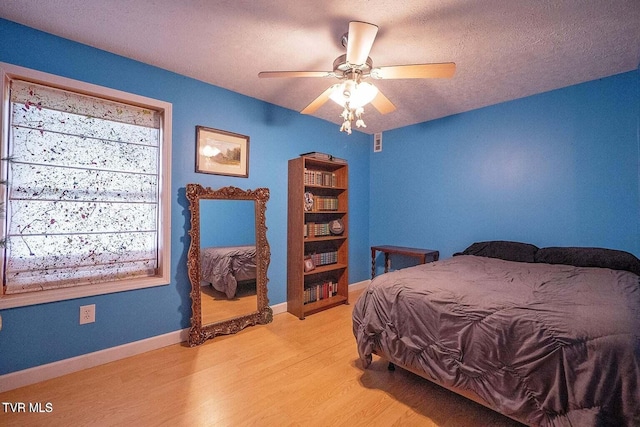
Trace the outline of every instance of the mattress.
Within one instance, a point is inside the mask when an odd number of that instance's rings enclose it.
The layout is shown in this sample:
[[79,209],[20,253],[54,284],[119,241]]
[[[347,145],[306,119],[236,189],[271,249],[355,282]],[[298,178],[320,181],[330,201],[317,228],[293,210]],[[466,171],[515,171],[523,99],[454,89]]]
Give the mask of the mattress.
[[640,425],[640,276],[630,272],[602,268],[520,262],[461,254],[453,258],[387,273],[375,278],[357,300],[353,313],[353,328],[359,355],[365,368],[370,364],[374,353],[446,387],[469,392],[497,411],[529,425],[558,426]]

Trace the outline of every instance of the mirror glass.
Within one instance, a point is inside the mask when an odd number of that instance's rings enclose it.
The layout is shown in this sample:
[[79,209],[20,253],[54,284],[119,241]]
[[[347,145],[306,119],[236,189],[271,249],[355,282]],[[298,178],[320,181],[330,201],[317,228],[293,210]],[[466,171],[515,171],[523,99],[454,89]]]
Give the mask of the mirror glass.
[[270,250],[266,237],[265,215],[269,189],[244,190],[234,187],[226,187],[216,190],[205,188],[198,184],[188,184],[186,190],[191,216],[191,243],[188,255],[188,272],[191,283],[192,314],[189,344],[195,346],[216,335],[234,333],[250,325],[269,323],[272,319],[272,311],[268,305],[267,290],[267,271],[270,260]]
[[225,320],[258,310],[256,287],[255,238],[255,223],[254,202],[250,200],[221,200],[205,199],[200,201],[200,252],[202,276],[201,281],[201,320],[204,325]]

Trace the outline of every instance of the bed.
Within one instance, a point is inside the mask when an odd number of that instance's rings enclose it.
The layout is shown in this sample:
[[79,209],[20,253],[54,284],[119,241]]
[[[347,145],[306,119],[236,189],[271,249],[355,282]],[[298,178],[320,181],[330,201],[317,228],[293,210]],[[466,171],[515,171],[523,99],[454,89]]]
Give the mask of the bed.
[[227,298],[235,298],[238,282],[242,282],[256,279],[256,250],[255,245],[248,245],[245,246],[209,247],[201,249],[201,260],[202,280],[212,285],[217,290],[226,294]]
[[365,368],[371,363],[373,354],[476,401],[522,423],[533,426],[640,426],[640,260],[630,253],[598,248],[539,248],[522,242],[476,242],[452,258],[386,273],[375,278],[357,300],[353,313],[353,329],[360,358]]

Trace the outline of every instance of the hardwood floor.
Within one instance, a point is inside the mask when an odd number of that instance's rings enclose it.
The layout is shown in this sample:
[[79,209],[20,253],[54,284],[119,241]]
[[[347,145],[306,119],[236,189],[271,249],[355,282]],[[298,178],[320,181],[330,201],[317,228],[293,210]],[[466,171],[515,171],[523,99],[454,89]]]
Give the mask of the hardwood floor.
[[[488,426],[515,427],[519,424],[403,370],[388,371],[386,362],[375,357],[371,367],[364,371],[359,361],[351,328],[351,305],[344,305],[306,317],[303,321],[287,313],[276,315],[272,324],[248,328],[236,335],[218,337],[197,348],[174,345],[0,394],[0,402],[26,403],[27,412],[13,413],[0,407],[0,425],[7,426],[98,426],[107,425],[230,426],[246,425],[261,426],[393,426]],[[50,412],[28,413],[29,403],[39,403],[47,411],[50,402]],[[349,300],[355,302],[357,295],[352,293]]]
[[201,287],[201,303],[202,323],[206,324],[231,318],[246,313],[256,311],[258,306],[255,281],[252,283],[238,283],[236,294],[233,298],[228,298],[225,293],[216,290],[210,285]]

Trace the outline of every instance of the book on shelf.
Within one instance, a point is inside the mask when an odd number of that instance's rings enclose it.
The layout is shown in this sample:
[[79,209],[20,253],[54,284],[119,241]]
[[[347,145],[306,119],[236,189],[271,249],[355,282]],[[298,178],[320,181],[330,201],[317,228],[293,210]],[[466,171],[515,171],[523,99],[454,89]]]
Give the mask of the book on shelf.
[[330,161],[332,161],[336,163],[346,164],[348,160],[340,158],[333,156],[331,156]]
[[338,197],[312,195],[313,203],[311,211],[338,211]]
[[331,251],[327,252],[309,254],[306,256],[309,256],[313,262],[314,265],[317,266],[332,264],[337,263],[338,253],[337,251]]
[[319,237],[328,236],[332,235],[330,228],[330,223],[320,223],[308,222],[310,223],[305,223],[304,228],[304,237]]
[[316,152],[309,152],[305,153],[299,155],[302,157],[307,157],[322,160],[330,160],[332,156],[328,154],[324,153]]
[[306,153],[300,154],[301,157],[307,157],[316,159],[321,160],[332,161],[338,163],[346,164],[347,163],[346,159],[339,158],[329,154],[317,152],[310,152]]
[[315,282],[305,286],[304,293],[303,303],[306,304],[329,298],[330,298],[336,295],[338,290],[338,284],[332,280],[328,280],[321,282]]
[[337,187],[337,178],[336,174],[332,172],[312,170],[305,168],[304,171],[304,185],[315,185],[329,187]]

